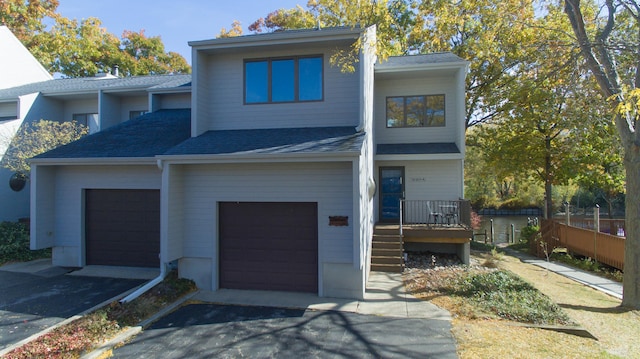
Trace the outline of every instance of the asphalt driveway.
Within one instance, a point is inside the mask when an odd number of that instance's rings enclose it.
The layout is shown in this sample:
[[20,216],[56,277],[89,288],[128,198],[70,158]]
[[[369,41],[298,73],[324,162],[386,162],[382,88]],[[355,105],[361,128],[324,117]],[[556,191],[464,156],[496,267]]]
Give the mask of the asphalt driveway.
[[27,273],[11,272],[0,269],[0,350],[1,350],[46,328],[93,307],[115,296],[141,284],[145,280],[70,276],[64,274],[69,271],[58,267],[52,267],[51,269],[37,273]]
[[113,358],[234,358],[238,357],[267,358],[457,358],[455,343],[450,333],[450,322],[443,320],[384,317],[334,311],[318,311],[249,306],[209,304],[189,304],[162,318],[127,344],[113,351]]

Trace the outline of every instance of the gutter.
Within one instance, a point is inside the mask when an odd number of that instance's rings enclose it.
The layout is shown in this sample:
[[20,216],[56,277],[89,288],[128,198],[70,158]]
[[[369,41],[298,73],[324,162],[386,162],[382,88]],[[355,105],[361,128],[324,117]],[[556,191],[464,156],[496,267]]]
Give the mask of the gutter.
[[134,300],[158,284],[163,281],[168,273],[166,269],[167,265],[161,264],[160,268],[160,272],[159,276],[153,279],[119,301],[122,305],[123,304],[130,302]]

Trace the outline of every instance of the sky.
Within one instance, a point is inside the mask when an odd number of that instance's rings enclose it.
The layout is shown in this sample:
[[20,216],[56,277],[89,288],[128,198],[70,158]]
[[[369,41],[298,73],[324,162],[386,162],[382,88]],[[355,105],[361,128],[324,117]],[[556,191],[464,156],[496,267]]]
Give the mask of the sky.
[[147,36],[161,36],[166,51],[179,52],[191,65],[191,51],[187,41],[201,40],[215,38],[222,28],[230,29],[233,21],[238,19],[242,24],[244,34],[249,33],[247,27],[258,18],[263,17],[276,9],[285,8],[292,8],[299,4],[305,8],[306,0],[230,0],[224,1],[214,0],[59,0],[58,13],[67,18],[80,20],[92,17],[100,19],[104,28],[119,37],[124,30],[138,31],[144,29]]

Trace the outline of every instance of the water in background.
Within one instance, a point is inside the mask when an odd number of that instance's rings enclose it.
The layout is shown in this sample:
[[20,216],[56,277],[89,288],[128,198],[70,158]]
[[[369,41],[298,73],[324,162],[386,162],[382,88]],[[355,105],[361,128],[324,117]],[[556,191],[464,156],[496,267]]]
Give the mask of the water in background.
[[[486,230],[487,235],[486,240],[487,244],[491,242],[491,219],[493,219],[494,235],[494,244],[511,242],[512,244],[514,242],[511,236],[511,224],[514,224],[515,234],[515,242],[519,241],[521,229],[527,225],[527,221],[530,217],[532,219],[536,217],[518,216],[482,216],[481,227],[482,228],[474,230],[474,234],[482,233]],[[476,235],[475,238],[476,241],[484,242],[485,237]]]

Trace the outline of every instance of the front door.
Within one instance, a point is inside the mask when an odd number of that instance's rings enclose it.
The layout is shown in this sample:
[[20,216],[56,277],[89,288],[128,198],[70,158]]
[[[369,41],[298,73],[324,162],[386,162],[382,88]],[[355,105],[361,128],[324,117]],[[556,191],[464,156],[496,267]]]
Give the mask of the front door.
[[379,217],[381,222],[394,222],[399,220],[400,212],[400,200],[404,198],[404,167],[382,167],[380,170],[380,203],[379,205],[380,213]]

